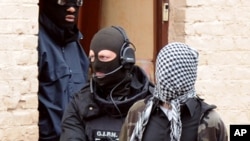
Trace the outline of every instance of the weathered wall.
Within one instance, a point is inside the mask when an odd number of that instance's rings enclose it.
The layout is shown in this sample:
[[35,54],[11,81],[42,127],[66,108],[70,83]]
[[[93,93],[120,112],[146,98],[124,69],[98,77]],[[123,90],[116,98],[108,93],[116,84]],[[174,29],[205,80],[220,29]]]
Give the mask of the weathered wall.
[[36,50],[37,42],[37,14],[38,9],[36,0],[1,0],[0,3],[1,10],[0,15],[0,102],[0,141],[36,141],[38,136],[37,129],[37,90],[38,86],[37,79],[37,54]]
[[197,86],[197,93],[201,95],[208,103],[212,103],[218,105],[218,111],[225,122],[228,129],[229,129],[229,124],[249,124],[250,120],[250,60],[250,49],[249,45],[250,41],[250,13],[248,12],[250,7],[250,1],[244,0],[228,0],[210,1],[188,0],[178,0],[180,1],[170,0],[170,17],[169,38],[170,42],[177,41],[181,41],[186,43],[197,49],[200,53],[200,59]]

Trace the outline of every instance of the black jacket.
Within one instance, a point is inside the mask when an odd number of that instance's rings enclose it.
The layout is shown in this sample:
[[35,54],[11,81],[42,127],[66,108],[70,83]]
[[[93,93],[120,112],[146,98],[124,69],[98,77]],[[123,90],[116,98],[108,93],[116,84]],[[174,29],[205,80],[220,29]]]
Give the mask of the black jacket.
[[[216,106],[207,104],[203,100],[199,98],[190,99],[181,107],[182,133],[181,141],[190,141],[194,140],[199,141],[228,141],[228,137],[226,128],[224,123],[219,115],[215,110]],[[161,112],[163,111],[159,109],[158,104],[155,104],[150,115],[150,120],[145,127],[146,127],[142,135],[144,140],[149,141],[162,141],[169,140],[170,136],[170,123],[167,117]],[[135,103],[130,109],[125,120],[118,138],[122,141],[126,141],[130,140],[134,129],[140,115],[146,107],[149,98],[147,99],[141,100]],[[153,125],[158,125],[156,124],[151,124],[154,123],[158,123],[161,127]],[[189,139],[193,137],[197,137],[194,139]]]
[[104,141],[108,140],[109,141],[117,140],[121,127],[129,109],[135,102],[148,96],[152,94],[153,88],[153,84],[149,81],[144,72],[138,67],[134,67],[133,74],[133,78],[131,84],[131,93],[127,97],[127,99],[121,101],[117,101],[107,100],[98,96],[95,92],[92,93],[91,86],[89,85],[85,87],[78,93],[74,97],[70,103],[64,115],[62,123],[62,132],[61,136],[60,141],[93,141],[97,140]]

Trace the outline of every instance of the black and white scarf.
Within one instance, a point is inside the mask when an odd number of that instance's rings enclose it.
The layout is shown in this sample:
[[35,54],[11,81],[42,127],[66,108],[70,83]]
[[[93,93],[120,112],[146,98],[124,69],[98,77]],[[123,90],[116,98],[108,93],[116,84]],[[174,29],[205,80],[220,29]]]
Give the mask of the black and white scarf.
[[[198,52],[194,49],[183,43],[178,42],[174,42],[169,44],[162,48],[157,57],[156,64],[156,70],[155,75],[156,79],[156,83],[154,91],[154,98],[158,99],[163,102],[169,104],[171,108],[169,109],[165,109],[162,107],[160,107],[168,118],[171,123],[171,133],[170,138],[171,136],[171,141],[180,141],[181,134],[182,130],[182,125],[180,115],[180,105],[186,102],[190,98],[196,97],[195,89],[194,87],[197,76],[198,56]],[[154,103],[152,98],[147,102],[146,107],[143,112],[139,115],[139,119],[136,124],[131,137],[129,141],[142,141],[143,133],[148,122]]]

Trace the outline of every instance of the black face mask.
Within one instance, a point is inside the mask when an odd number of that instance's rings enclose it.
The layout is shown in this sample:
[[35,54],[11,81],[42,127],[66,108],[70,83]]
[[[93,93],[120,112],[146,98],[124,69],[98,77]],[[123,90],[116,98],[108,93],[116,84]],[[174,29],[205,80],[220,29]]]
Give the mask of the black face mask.
[[[70,29],[74,27],[77,22],[79,9],[78,2],[79,4],[78,0],[70,0],[58,2],[61,0],[43,0],[42,9],[45,13],[50,19],[52,21],[58,26],[61,28],[66,29]],[[69,22],[65,20],[66,15],[74,15],[75,17],[75,22]],[[75,8],[75,12],[73,13],[67,11],[68,7],[69,8],[71,7]],[[59,2],[59,4],[57,3]]]
[[[122,35],[116,29],[109,27],[111,28],[106,28],[101,30],[97,33],[95,35],[92,39],[90,47],[90,49],[94,51],[95,56],[95,60],[91,63],[91,67],[94,74],[96,73],[94,72],[100,72],[105,73],[105,77],[101,78],[99,78],[94,75],[93,74],[93,79],[99,86],[106,87],[113,87],[123,80],[128,75],[128,71],[122,67],[120,60],[120,51],[122,46],[124,42],[124,39]],[[98,53],[102,50],[109,50],[115,53],[117,57],[113,60],[108,62],[103,62],[98,59]]]
[[99,86],[112,87],[122,81],[126,76],[127,71],[120,65],[120,60],[117,56],[113,61],[107,62],[103,62],[97,59],[96,58],[94,62],[91,62],[91,66],[94,73],[96,72],[100,72],[105,73],[105,76],[103,78],[99,78],[94,75],[93,76],[94,81],[97,83],[98,83]]

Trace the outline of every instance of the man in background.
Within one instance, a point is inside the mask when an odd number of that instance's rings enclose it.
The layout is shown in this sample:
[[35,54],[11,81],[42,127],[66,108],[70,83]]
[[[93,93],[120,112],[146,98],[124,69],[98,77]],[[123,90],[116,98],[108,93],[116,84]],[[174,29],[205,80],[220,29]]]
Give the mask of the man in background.
[[88,58],[85,53],[79,42],[82,36],[77,27],[78,11],[84,0],[39,0],[39,27],[38,52],[39,56],[38,60],[39,76],[38,75],[39,83],[39,89],[38,96],[39,104],[38,108],[39,112],[39,141],[58,141],[61,131],[61,120],[64,110],[74,93],[75,93],[81,89],[87,81],[89,64]]

